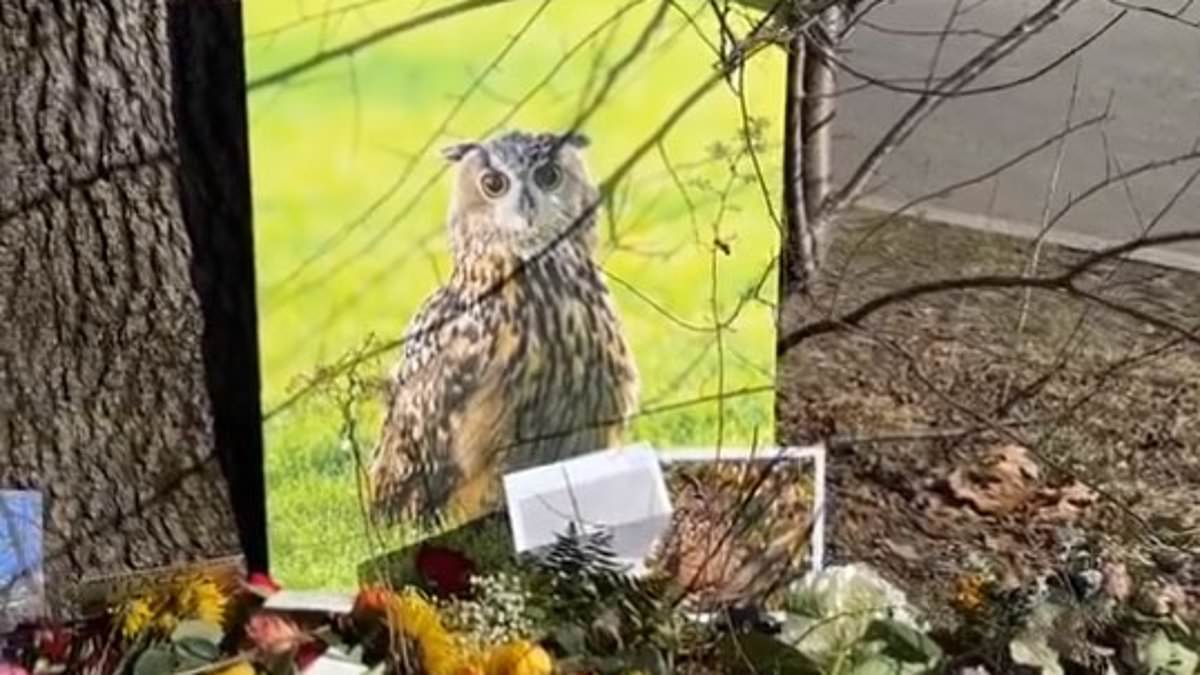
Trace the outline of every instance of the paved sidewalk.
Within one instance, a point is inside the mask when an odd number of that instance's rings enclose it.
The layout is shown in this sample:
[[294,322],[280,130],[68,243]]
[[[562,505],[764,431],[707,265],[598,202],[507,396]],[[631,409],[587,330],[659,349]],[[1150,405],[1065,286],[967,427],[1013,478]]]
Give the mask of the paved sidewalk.
[[[1131,14],[1087,49],[1079,60],[1080,87],[1072,119],[1079,121],[1102,112],[1111,99],[1111,121],[1073,135],[1067,143],[1051,214],[1071,195],[1078,195],[1106,176],[1106,155],[1114,156],[1123,170],[1190,151],[1200,138],[1200,34],[1199,29],[1140,14]],[[1077,64],[1070,59],[1040,79],[1019,89],[950,100],[885,164],[871,194],[876,204],[897,204],[983,173],[1062,130]],[[1079,203],[1055,230],[1061,243],[1093,246],[1134,237],[1200,169],[1200,158],[1114,185]],[[930,218],[986,229],[1038,231],[1058,148],[1052,146],[995,179],[925,204]],[[938,39],[893,31],[940,31],[954,3],[943,0],[907,0],[880,8],[871,15],[874,28],[863,26],[852,37],[846,57],[854,68],[881,78],[924,77]],[[839,177],[844,177],[913,99],[911,95],[874,87],[843,95],[837,125]],[[1117,11],[1109,2],[1094,0],[1076,8],[1044,34],[1038,36],[974,86],[1011,81],[1042,67],[1107,21]],[[972,9],[956,27],[1001,32],[1039,2],[1025,0],[963,2]],[[1200,178],[1154,227],[1155,234],[1200,228]],[[939,72],[944,74],[986,43],[987,37],[963,34],[944,45]],[[1159,263],[1200,270],[1200,242],[1188,242],[1154,256]],[[847,74],[842,81],[843,88],[860,83]],[[1108,172],[1119,171],[1109,160]]]

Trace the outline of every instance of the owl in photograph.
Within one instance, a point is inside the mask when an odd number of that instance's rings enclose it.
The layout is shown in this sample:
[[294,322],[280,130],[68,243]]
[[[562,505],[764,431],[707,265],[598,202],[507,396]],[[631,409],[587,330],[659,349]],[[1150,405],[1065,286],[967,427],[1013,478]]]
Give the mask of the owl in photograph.
[[451,278],[426,300],[406,330],[402,357],[393,372],[387,410],[368,475],[373,512],[386,521],[473,517],[498,506],[503,473],[619,445],[639,399],[639,375],[602,272],[594,259],[599,191],[589,176],[582,153],[589,141],[584,135],[511,131],[480,141],[455,144],[442,152],[455,165],[447,227],[454,266]]

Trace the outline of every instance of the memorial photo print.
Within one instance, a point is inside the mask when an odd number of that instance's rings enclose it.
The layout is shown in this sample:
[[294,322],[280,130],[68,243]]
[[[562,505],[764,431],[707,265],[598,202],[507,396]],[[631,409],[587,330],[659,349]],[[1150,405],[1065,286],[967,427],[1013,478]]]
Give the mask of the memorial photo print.
[[[765,194],[778,199],[779,165],[772,134],[781,124],[781,108],[764,84],[780,75],[781,60],[765,58],[730,80],[713,71],[711,47],[694,32],[692,17],[655,6],[520,4],[465,12],[406,30],[407,3],[380,3],[329,21],[298,15],[294,2],[271,1],[246,6],[248,85],[264,393],[267,486],[273,568],[280,580],[303,587],[353,584],[354,564],[380,551],[364,531],[364,516],[391,546],[409,541],[432,523],[456,522],[502,507],[504,473],[641,442],[662,451],[678,447],[766,447],[773,442],[774,315],[779,237]],[[402,35],[362,46],[353,56],[288,70],[329,45],[399,22]]]

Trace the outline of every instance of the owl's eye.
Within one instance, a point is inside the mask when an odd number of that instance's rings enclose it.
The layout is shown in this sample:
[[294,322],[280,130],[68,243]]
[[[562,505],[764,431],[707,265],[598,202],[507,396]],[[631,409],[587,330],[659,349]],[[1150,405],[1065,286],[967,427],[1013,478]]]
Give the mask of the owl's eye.
[[536,183],[544,190],[551,190],[557,187],[561,184],[563,178],[561,169],[553,164],[544,164],[535,169],[533,176]]
[[507,192],[509,188],[509,181],[506,175],[498,171],[490,170],[483,173],[479,182],[482,191],[490,198],[496,198],[501,196]]

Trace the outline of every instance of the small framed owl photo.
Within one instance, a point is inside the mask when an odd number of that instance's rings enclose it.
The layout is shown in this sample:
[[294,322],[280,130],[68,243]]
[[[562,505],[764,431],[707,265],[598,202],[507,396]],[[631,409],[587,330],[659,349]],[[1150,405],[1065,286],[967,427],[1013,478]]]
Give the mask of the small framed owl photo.
[[765,20],[761,11],[748,7],[719,16],[711,3],[388,0],[257,0],[244,6],[271,561],[273,575],[290,588],[353,588],[362,561],[503,508],[502,477],[507,473],[605,449],[644,443],[665,454],[673,448],[773,447],[777,276],[779,226],[782,51],[762,55],[737,70],[722,71],[722,26]]
[[34,491],[0,490],[0,633],[13,628],[17,622],[36,619],[44,613],[46,602],[44,571],[43,513],[43,494]]

